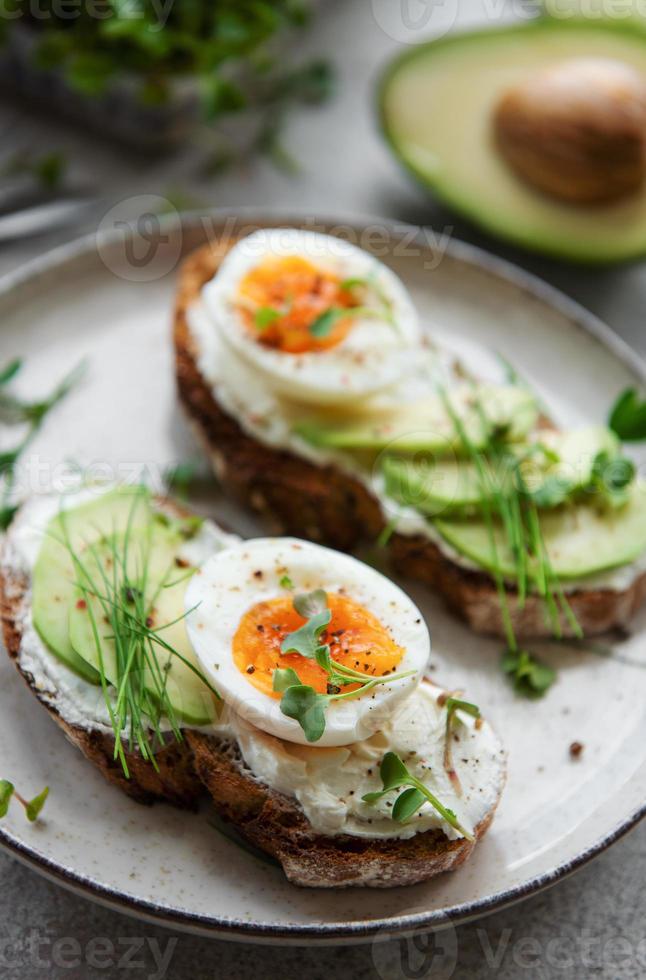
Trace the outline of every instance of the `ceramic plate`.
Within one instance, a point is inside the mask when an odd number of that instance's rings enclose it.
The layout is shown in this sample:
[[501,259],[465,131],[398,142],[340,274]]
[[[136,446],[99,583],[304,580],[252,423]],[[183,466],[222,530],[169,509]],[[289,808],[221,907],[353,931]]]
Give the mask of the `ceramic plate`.
[[[52,790],[43,821],[31,826],[15,806],[0,828],[0,843],[11,853],[62,884],[119,909],[195,931],[265,942],[353,942],[456,922],[502,906],[558,880],[613,842],[644,814],[646,795],[646,614],[636,620],[629,636],[584,650],[550,647],[540,653],[559,669],[558,682],[544,699],[535,703],[515,697],[499,671],[500,642],[475,637],[420,587],[407,586],[423,610],[432,633],[434,676],[448,687],[464,685],[499,731],[509,751],[509,781],[491,831],[462,870],[408,889],[320,891],[289,886],[279,869],[250,854],[213,828],[208,810],[193,816],[162,805],[147,809],[127,800],[84,761],[35,701],[6,657],[0,663],[0,734],[3,773],[29,792],[48,782]],[[170,339],[170,321],[178,257],[201,243],[207,235],[252,226],[252,220],[219,214],[156,226],[152,218],[132,241],[121,228],[60,249],[3,282],[0,297],[3,360],[17,354],[26,358],[25,386],[33,391],[45,390],[83,356],[88,359],[87,377],[47,423],[33,450],[29,473],[36,488],[59,476],[62,461],[74,460],[104,474],[128,475],[146,463],[154,480],[167,465],[197,454],[176,406]],[[637,359],[609,330],[565,297],[528,275],[473,248],[455,242],[440,256],[423,233],[377,221],[328,222],[318,224],[376,251],[404,279],[435,338],[458,346],[484,365],[493,350],[503,351],[564,422],[602,421],[619,390],[646,377]],[[247,536],[262,531],[222,496],[209,502],[210,513]],[[568,747],[576,740],[585,747],[578,761],[571,758]],[[259,223],[284,224],[273,216]]]

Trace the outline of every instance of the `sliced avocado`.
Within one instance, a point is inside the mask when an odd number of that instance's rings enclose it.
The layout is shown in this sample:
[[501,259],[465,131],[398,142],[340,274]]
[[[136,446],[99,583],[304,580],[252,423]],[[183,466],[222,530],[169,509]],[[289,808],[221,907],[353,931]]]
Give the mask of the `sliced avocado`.
[[[394,457],[385,457],[382,464],[386,494],[400,503],[413,507],[423,513],[433,516],[450,513],[463,513],[479,511],[483,501],[482,483],[476,465],[469,460],[416,460]],[[492,494],[486,494],[488,500]]]
[[[540,523],[545,544],[554,572],[563,580],[579,578],[631,563],[646,551],[646,483],[641,482],[634,485],[625,506],[617,509],[598,507],[592,502],[571,504],[541,514]],[[492,546],[488,527],[484,519],[465,520],[438,519],[434,523],[435,527],[450,546],[484,570],[513,579],[516,573],[515,563],[503,528],[499,525],[494,527],[495,550]]]
[[[570,496],[589,486],[592,480],[595,461],[603,452],[610,460],[618,455],[621,447],[619,438],[609,429],[599,424],[562,432],[544,432],[537,441],[557,457],[553,462],[539,452],[534,454],[523,467],[523,476],[528,489],[535,494],[537,505],[550,507],[561,502],[566,496]],[[552,487],[558,482],[562,489],[562,498],[549,503],[550,493],[542,494],[542,490]]]
[[492,429],[496,429],[509,440],[521,439],[534,427],[538,414],[535,399],[529,390],[521,386],[469,385],[464,384],[449,389],[451,412],[447,410],[446,401],[439,395],[433,395],[424,400],[385,410],[359,422],[354,421],[338,424],[302,423],[295,428],[296,432],[313,445],[326,448],[379,451],[388,448],[403,452],[422,452],[447,455],[463,452],[465,447],[457,434],[451,411],[458,417],[474,447],[481,448],[490,436]]
[[74,650],[96,671],[104,670],[106,679],[116,688],[124,674],[124,663],[132,652],[132,631],[122,633],[122,646],[114,643],[115,626],[111,616],[117,604],[127,613],[144,620],[166,646],[156,642],[136,646],[142,663],[141,683],[154,704],[159,705],[164,692],[178,717],[190,724],[200,725],[212,722],[216,716],[214,696],[196,672],[200,669],[186,632],[184,600],[191,571],[179,554],[186,539],[175,522],[167,527],[155,521],[147,527],[104,538],[81,552],[81,577],[86,583],[86,591],[75,590],[68,607],[69,637]]
[[[496,471],[491,462],[485,463],[487,481],[484,486],[476,463],[469,460],[416,460],[386,456],[382,464],[386,493],[394,499],[431,516],[476,513],[481,510],[484,500],[493,500],[497,492],[510,488],[514,466],[501,464]],[[591,483],[594,461],[602,451],[612,458],[618,454],[621,445],[614,433],[601,425],[565,432],[546,432],[537,438],[537,444],[544,444],[549,454],[537,449],[522,467],[524,481],[539,507],[554,507]],[[521,443],[513,447],[518,456],[529,449]]]
[[646,73],[646,36],[643,30],[625,22],[546,18],[502,28],[448,35],[410,49],[392,63],[381,84],[379,100],[382,125],[386,137],[399,160],[437,196],[488,231],[533,250],[583,262],[602,263],[625,260],[646,254],[646,187],[615,203],[586,206],[561,203],[538,192],[517,177],[498,153],[492,134],[491,117],[500,96],[533,72],[568,59],[589,57],[615,59]]
[[94,499],[73,509],[62,511],[48,524],[33,572],[32,585],[32,612],[34,625],[45,644],[64,663],[87,681],[98,684],[100,680],[98,673],[74,649],[70,642],[68,627],[68,607],[75,588],[74,564],[68,545],[75,552],[108,533],[125,529],[130,520],[135,525],[147,522],[151,514],[148,493],[143,487],[132,487],[106,492]]

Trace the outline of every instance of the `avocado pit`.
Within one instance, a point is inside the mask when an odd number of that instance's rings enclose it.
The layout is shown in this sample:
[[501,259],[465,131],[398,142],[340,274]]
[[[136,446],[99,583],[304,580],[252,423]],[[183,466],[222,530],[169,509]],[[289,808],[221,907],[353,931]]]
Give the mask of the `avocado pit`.
[[504,93],[495,107],[492,121],[496,146],[511,170],[533,187],[559,200],[580,204],[599,204],[614,201],[639,191],[646,174],[646,80],[640,72],[623,62],[601,58],[579,58],[558,63],[528,76],[525,81]]

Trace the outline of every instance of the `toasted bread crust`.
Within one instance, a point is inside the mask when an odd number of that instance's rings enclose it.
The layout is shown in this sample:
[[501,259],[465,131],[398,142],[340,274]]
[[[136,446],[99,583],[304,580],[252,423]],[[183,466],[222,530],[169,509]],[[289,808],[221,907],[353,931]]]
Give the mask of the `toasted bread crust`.
[[[233,238],[217,245],[205,245],[186,258],[181,270],[175,308],[174,337],[178,391],[183,406],[220,479],[246,504],[271,519],[276,531],[310,539],[343,550],[353,550],[363,539],[374,540],[386,524],[379,504],[365,486],[333,466],[319,466],[288,452],[267,447],[244,432],[236,420],[222,409],[199,369],[186,316],[189,307],[198,297],[202,286],[214,275],[224,254],[236,242]],[[487,573],[467,569],[447,558],[433,542],[422,536],[405,536],[396,532],[390,539],[390,552],[395,568],[404,575],[423,581],[444,597],[449,607],[479,633],[505,637],[504,623],[495,583]],[[593,635],[624,627],[646,599],[646,572],[625,590],[583,589],[567,594],[573,614],[586,635]],[[541,598],[531,594],[520,609],[516,591],[510,587],[507,592],[514,631],[518,637],[551,637],[554,633]],[[571,624],[562,616],[563,636],[573,636]]]
[[495,805],[475,830],[475,841],[449,840],[441,830],[427,831],[406,839],[375,839],[344,835],[329,836],[316,833],[295,801],[257,781],[225,743],[199,732],[187,732],[187,738],[193,750],[197,772],[210,793],[218,814],[232,823],[243,837],[279,861],[288,879],[296,885],[322,888],[360,886],[383,888],[415,884],[447,871],[454,870],[466,861],[491,824],[495,810]]
[[126,751],[125,755],[131,778],[126,780],[120,762],[114,759],[115,740],[111,734],[97,730],[91,731],[69,723],[47,700],[37,688],[33,676],[21,667],[19,657],[22,637],[21,612],[29,586],[27,578],[0,566],[0,617],[4,642],[10,658],[34,695],[43,705],[68,738],[101,772],[108,782],[118,787],[129,796],[141,803],[150,804],[156,801],[165,801],[182,808],[196,809],[204,788],[195,773],[191,751],[186,742],[171,742],[156,754],[158,772],[135,751]]
[[[488,575],[463,568],[447,558],[434,543],[421,536],[407,537],[395,534],[391,542],[391,557],[394,568],[403,575],[422,581],[441,594],[451,609],[468,622],[470,627],[479,633],[504,637],[505,630],[501,606],[494,583]],[[640,574],[628,589],[621,591],[606,589],[579,590],[567,593],[567,600],[574,617],[587,636],[597,635],[614,629],[625,628],[646,599],[646,574]],[[521,608],[516,590],[508,587],[507,594],[509,614],[516,636],[520,638],[552,637],[554,633],[543,602],[537,595],[528,595]],[[560,622],[562,636],[571,638],[576,635],[569,620],[561,613]]]

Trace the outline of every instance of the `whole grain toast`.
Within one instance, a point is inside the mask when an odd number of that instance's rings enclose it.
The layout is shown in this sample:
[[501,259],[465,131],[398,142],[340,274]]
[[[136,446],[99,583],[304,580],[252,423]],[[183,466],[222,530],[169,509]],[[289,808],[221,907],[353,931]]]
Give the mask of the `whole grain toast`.
[[[289,452],[266,446],[248,434],[218,403],[210,384],[201,374],[187,318],[187,309],[197,300],[203,285],[213,277],[224,255],[235,243],[233,236],[227,240],[202,246],[184,261],[180,273],[174,315],[174,340],[177,384],[181,404],[219,479],[245,504],[272,520],[272,531],[305,538],[342,550],[352,550],[364,540],[374,541],[386,524],[379,502],[362,483],[332,465],[318,465]],[[392,533],[389,544],[393,567],[403,575],[423,581],[443,597],[449,607],[478,632],[502,637],[506,636],[500,602],[495,583],[489,574],[467,568],[449,559],[429,538]],[[567,595],[573,613],[586,636],[628,626],[629,621],[646,599],[646,572],[624,590],[601,588],[580,589]],[[507,587],[509,611],[517,637],[551,637],[554,632],[542,599],[536,595],[528,595],[521,609],[515,588]],[[563,636],[574,636],[571,624],[564,616],[561,623]]]
[[7,652],[30,689],[69,739],[90,762],[94,763],[108,781],[139,802],[147,804],[162,800],[183,808],[196,809],[199,799],[203,794],[203,787],[195,772],[190,747],[186,741],[179,742],[174,740],[156,752],[157,770],[136,751],[126,751],[125,755],[131,779],[126,779],[120,761],[114,759],[115,740],[112,734],[101,730],[87,730],[66,720],[38,687],[33,676],[20,665],[20,654],[24,608],[29,596],[29,582],[26,576],[9,569],[0,562],[0,617],[4,642]]
[[296,801],[268,787],[254,778],[231,743],[190,730],[186,736],[194,752],[196,771],[211,794],[217,813],[233,825],[244,838],[279,861],[288,880],[297,885],[322,888],[358,886],[391,887],[416,884],[446,871],[455,870],[467,859],[492,822],[497,802],[474,830],[474,842],[465,839],[449,840],[440,829],[418,833],[409,838],[368,838],[346,835],[323,835],[315,832]]

